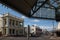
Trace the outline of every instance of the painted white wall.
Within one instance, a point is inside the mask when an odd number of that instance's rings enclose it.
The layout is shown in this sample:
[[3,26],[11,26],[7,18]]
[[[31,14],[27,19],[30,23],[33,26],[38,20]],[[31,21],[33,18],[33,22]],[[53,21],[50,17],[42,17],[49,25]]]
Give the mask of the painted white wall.
[[0,16],[0,31],[2,31],[2,29],[1,29],[3,26],[3,20]]
[[[30,27],[30,32],[33,33],[34,32],[35,34],[36,30],[36,27],[32,27],[34,26]],[[33,30],[32,31],[32,29],[33,29]]]
[[58,25],[57,30],[60,30],[60,22],[58,22]]

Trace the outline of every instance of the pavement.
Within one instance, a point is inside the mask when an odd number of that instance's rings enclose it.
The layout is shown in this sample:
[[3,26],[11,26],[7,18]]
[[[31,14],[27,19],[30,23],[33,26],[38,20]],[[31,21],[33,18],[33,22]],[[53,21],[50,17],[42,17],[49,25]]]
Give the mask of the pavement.
[[[44,36],[42,37],[30,37],[29,40],[60,40],[60,37],[52,37],[48,36]],[[28,40],[27,37],[0,37],[0,40]]]

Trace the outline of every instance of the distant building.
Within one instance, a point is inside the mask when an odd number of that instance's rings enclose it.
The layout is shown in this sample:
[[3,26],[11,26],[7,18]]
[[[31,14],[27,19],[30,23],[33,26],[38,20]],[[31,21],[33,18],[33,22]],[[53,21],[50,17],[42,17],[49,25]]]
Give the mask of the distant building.
[[[42,32],[42,28],[41,30],[40,27],[33,25],[29,27],[30,31],[29,29],[29,35],[32,36],[40,36]],[[27,33],[27,29],[28,30],[26,26],[25,28],[25,32]],[[26,35],[27,35],[27,34],[26,33]]]
[[39,26],[32,25],[30,28],[30,33],[33,35],[37,36],[41,35],[42,31],[43,30],[38,27]]
[[57,26],[56,30],[60,30],[60,22],[58,22],[58,26]]
[[60,22],[58,22],[58,25],[55,32],[56,32],[57,36],[60,36]]
[[5,36],[12,35],[24,35],[24,19],[20,18],[19,18],[8,13],[6,14],[4,14],[4,15],[0,17],[0,32],[3,33],[1,34]]
[[47,29],[43,29],[42,31],[44,35],[50,35],[50,33]]

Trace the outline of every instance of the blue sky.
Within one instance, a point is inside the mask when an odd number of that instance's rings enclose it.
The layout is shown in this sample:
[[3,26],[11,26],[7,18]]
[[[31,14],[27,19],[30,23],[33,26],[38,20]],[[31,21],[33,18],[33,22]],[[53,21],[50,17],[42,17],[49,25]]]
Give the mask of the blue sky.
[[28,18],[16,11],[5,6],[1,4],[0,5],[0,14],[10,13],[11,14],[21,18],[24,18],[24,25],[26,28],[27,25],[31,25],[30,26],[34,24],[35,25],[37,25],[41,28],[45,29],[45,28],[49,30],[51,30],[53,27],[53,21],[54,23],[55,28],[57,26],[57,22],[52,20],[47,20],[41,19],[37,20],[39,19]]

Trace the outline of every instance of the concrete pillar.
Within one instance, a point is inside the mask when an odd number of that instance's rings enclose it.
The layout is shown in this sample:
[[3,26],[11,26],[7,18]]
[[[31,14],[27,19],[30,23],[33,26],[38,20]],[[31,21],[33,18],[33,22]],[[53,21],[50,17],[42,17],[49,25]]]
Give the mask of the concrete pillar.
[[9,35],[9,28],[6,28],[6,36]]
[[6,26],[9,27],[9,17],[6,17]]
[[3,23],[2,32],[3,35],[4,33],[4,29],[3,31],[4,25],[4,18],[2,19]]
[[4,36],[4,26],[2,29],[2,33]]
[[[6,27],[10,27],[9,26],[9,17],[6,17]],[[9,33],[9,29],[7,28],[6,29],[6,35],[10,34]]]

